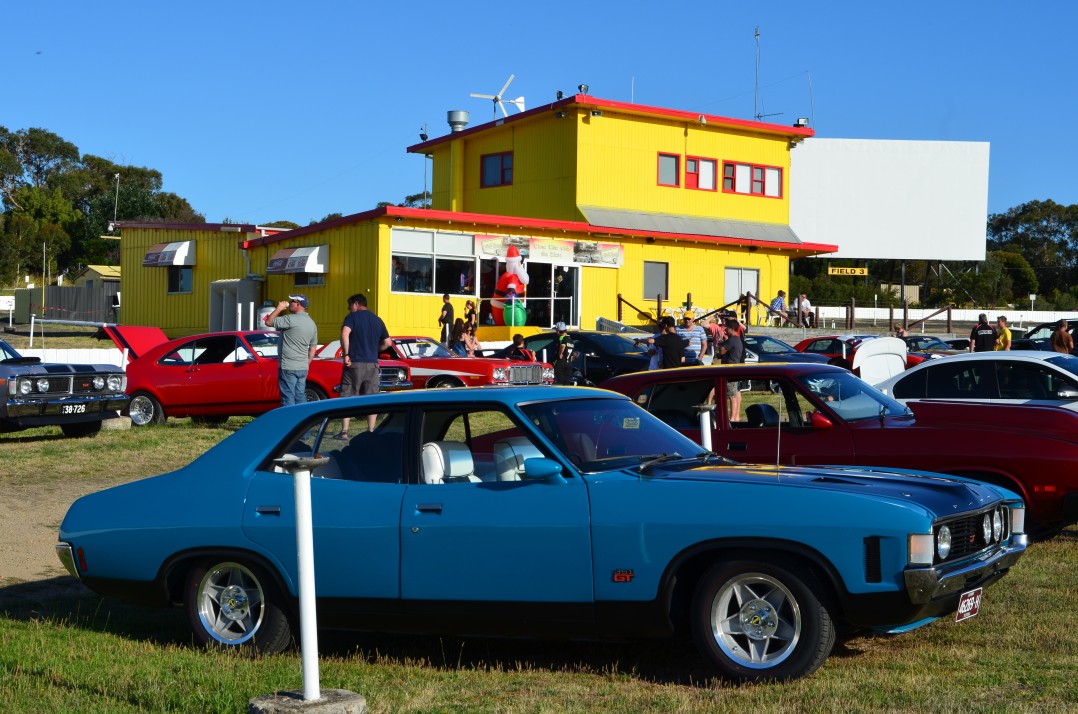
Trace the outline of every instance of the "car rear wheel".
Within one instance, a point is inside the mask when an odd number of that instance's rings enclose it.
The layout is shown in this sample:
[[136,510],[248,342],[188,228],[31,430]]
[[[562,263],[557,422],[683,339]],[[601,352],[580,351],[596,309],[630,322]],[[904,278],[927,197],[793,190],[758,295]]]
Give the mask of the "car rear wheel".
[[188,575],[184,602],[190,625],[197,640],[205,646],[227,648],[242,648],[268,654],[282,651],[290,645],[292,637],[290,625],[281,602],[267,580],[259,575],[256,570],[238,562],[214,562],[205,567],[196,567]]
[[99,419],[94,421],[82,422],[61,425],[61,429],[64,436],[71,438],[87,437],[96,435],[101,431],[102,423]]
[[327,394],[323,389],[316,385],[307,382],[305,392],[307,402],[315,402],[324,400],[328,398]]
[[146,392],[136,392],[132,396],[128,406],[128,412],[134,426],[143,426],[164,423],[166,417],[161,404],[156,398]]
[[805,676],[816,670],[828,656],[835,642],[836,632],[829,612],[801,577],[781,567],[764,563],[733,562],[717,564],[704,575],[694,596],[691,615],[693,635],[698,646],[724,677],[734,681],[790,680]]
[[446,376],[439,376],[428,381],[426,387],[429,389],[438,389],[457,388],[466,386],[461,381],[455,378]]

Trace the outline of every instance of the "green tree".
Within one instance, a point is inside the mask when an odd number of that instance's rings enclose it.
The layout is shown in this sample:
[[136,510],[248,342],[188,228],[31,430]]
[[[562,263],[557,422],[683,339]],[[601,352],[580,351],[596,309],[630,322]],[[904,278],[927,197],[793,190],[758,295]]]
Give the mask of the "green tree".
[[1000,214],[990,215],[987,226],[988,244],[989,251],[1005,251],[1023,256],[1036,276],[1041,291],[1047,295],[1066,293],[1070,287],[1078,283],[1078,205],[1065,206],[1049,200],[1027,202]]

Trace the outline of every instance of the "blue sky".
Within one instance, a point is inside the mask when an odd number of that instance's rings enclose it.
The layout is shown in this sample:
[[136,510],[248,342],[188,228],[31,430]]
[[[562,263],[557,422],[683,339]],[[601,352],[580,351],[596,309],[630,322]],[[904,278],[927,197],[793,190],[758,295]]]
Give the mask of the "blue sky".
[[819,137],[991,142],[989,213],[999,212],[1033,199],[1078,204],[1078,144],[1069,137],[1078,119],[1078,43],[1074,39],[1078,4],[1067,2],[904,3],[550,2],[543,3],[359,2],[77,2],[19,3],[5,7],[0,124],[12,130],[41,126],[76,144],[82,152],[162,171],[166,189],[186,197],[209,221],[265,222],[286,219],[305,225],[332,212],[351,214],[423,190],[423,159],[405,152],[425,123],[432,138],[447,133],[446,110],[469,109],[473,125],[491,119],[491,102],[468,97],[471,92],[494,93],[515,73],[508,97],[524,96],[530,109],[586,83],[595,97],[748,119],[754,115],[755,27],[761,28],[760,111],[776,124],[810,116]]

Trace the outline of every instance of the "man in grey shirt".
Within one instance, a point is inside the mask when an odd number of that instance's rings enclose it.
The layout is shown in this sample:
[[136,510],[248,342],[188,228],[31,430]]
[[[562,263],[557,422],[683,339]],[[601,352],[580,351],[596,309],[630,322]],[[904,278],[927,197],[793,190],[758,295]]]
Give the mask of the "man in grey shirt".
[[[310,363],[314,358],[317,342],[317,327],[307,312],[309,301],[304,294],[289,295],[288,300],[279,302],[275,310],[264,318],[264,323],[281,333],[281,340],[278,377],[281,403],[284,406],[306,402],[306,379]],[[291,314],[281,315],[287,310]]]

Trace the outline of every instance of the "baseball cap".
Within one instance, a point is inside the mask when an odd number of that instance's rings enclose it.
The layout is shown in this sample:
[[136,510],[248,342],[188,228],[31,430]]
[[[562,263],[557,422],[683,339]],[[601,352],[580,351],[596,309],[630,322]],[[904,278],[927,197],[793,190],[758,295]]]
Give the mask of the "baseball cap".
[[558,332],[565,332],[567,329],[566,323],[559,321],[554,325],[554,329]]
[[683,319],[687,320],[691,320],[695,319],[694,317],[694,313],[691,311],[686,311],[683,316]]
[[309,305],[308,297],[303,294],[288,295],[288,300],[297,302],[306,309]]

